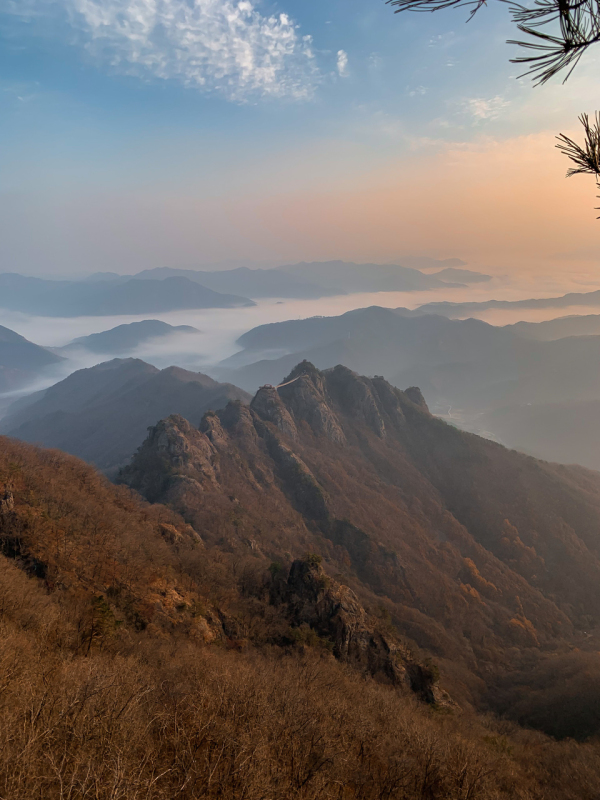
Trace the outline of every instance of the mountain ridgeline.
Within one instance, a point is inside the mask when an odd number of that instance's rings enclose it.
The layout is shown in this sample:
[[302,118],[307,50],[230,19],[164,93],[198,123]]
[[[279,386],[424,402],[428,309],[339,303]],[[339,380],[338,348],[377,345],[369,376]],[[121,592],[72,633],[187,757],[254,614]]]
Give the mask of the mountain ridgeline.
[[360,373],[379,373],[396,386],[420,385],[433,412],[468,430],[498,439],[504,444],[522,449],[537,457],[600,469],[600,453],[593,414],[600,399],[600,316],[568,317],[541,323],[519,323],[499,328],[477,319],[455,320],[434,314],[406,315],[405,310],[374,307],[355,310],[335,317],[323,317],[266,324],[248,331],[237,341],[244,348],[213,370],[215,376],[253,392],[261,384],[274,381],[304,358],[324,369],[341,363]]
[[230,400],[250,400],[250,395],[230,384],[218,382],[206,375],[174,367],[161,370],[139,359],[112,359],[88,369],[76,371],[55,385],[13,403],[0,423],[0,432],[34,443],[58,448],[89,461],[102,470],[111,473],[127,462],[144,439],[148,428],[163,416],[175,413],[185,414],[197,423],[206,410],[220,408]]
[[253,301],[245,297],[217,292],[180,276],[169,277],[164,280],[153,280],[113,279],[102,281],[51,280],[24,276],[14,273],[0,273],[0,308],[36,315],[65,317],[123,315],[157,313],[185,309],[210,308],[229,308],[255,305]]
[[120,479],[153,502],[166,503],[184,517],[208,544],[239,555],[251,553],[283,570],[304,552],[319,553],[327,572],[353,589],[364,605],[378,610],[411,644],[434,656],[443,676],[443,686],[460,705],[489,708],[559,736],[583,738],[597,732],[600,695],[596,658],[600,613],[600,475],[580,468],[543,463],[452,427],[431,415],[418,388],[400,391],[381,378],[366,379],[341,366],[322,372],[306,361],[293,370],[279,388],[262,386],[248,407],[236,402],[204,416],[199,428],[177,415],[157,424]]

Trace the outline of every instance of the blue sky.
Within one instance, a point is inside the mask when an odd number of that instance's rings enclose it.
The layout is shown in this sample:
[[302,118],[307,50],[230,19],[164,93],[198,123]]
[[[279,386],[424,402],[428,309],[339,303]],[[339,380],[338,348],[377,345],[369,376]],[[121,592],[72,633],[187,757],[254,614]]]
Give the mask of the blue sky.
[[[228,0],[22,0],[5,3],[0,18],[0,254],[3,269],[33,273],[139,269],[164,263],[192,265],[232,259],[270,263],[305,258],[394,259],[403,253],[468,256],[481,262],[530,260],[522,216],[538,247],[553,230],[544,259],[571,253],[586,260],[598,244],[593,218],[593,185],[563,186],[564,165],[553,151],[553,134],[574,128],[577,113],[594,110],[598,92],[596,60],[592,53],[566,88],[558,82],[536,90],[508,60],[516,51],[504,42],[513,32],[506,6],[494,2],[467,24],[465,10],[397,15],[381,0],[286,0],[253,4]],[[458,236],[459,220],[481,213],[482,201],[504,225],[491,229],[487,220]],[[507,180],[513,163],[516,197],[498,206],[498,181]],[[437,181],[441,179],[443,202],[458,198],[451,228],[438,195]],[[558,233],[548,210],[558,205],[565,229]],[[540,210],[526,211],[537,187],[544,195]],[[410,218],[411,197],[418,197],[419,217]],[[515,245],[506,248],[507,230]]]

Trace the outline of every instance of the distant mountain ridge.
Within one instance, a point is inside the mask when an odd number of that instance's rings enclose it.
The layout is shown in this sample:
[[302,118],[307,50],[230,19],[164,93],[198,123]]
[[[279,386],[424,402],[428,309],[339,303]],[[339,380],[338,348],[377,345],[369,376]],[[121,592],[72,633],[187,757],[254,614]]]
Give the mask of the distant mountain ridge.
[[[305,262],[284,265],[271,269],[251,269],[243,267],[231,270],[215,271],[199,271],[164,267],[142,271],[133,277],[137,279],[164,279],[171,276],[182,276],[219,291],[239,291],[253,298],[274,297],[314,299],[320,297],[361,292],[396,291],[414,291],[454,287],[465,284],[452,277],[455,267],[447,267],[443,274],[426,274],[414,268],[388,264],[359,264],[341,261]],[[467,281],[487,280],[489,276],[482,276],[476,272],[463,271]]]
[[504,300],[491,300],[476,302],[455,303],[448,301],[428,303],[418,307],[412,314],[438,314],[453,318],[464,317],[476,312],[494,309],[520,309],[567,308],[573,306],[600,306],[600,289],[591,292],[575,293],[568,293],[558,297],[525,299],[512,301]]
[[452,267],[448,267],[438,272],[430,273],[432,275],[443,280],[453,281],[466,284],[473,283],[489,282],[493,276],[469,270]]
[[415,269],[398,265],[348,262],[334,260],[323,262],[303,262],[278,267],[277,271],[285,273],[295,278],[314,282],[343,294],[363,292],[396,291],[413,291],[462,286],[458,283],[449,283]]
[[[301,359],[308,359],[322,370],[341,363],[360,373],[380,374],[397,386],[415,384],[421,386],[433,410],[472,431],[494,436],[516,448],[523,437],[523,447],[529,452],[553,460],[571,462],[573,453],[586,454],[581,463],[600,469],[600,451],[595,458],[589,444],[595,436],[586,437],[584,424],[567,426],[568,415],[554,414],[555,427],[546,425],[536,440],[544,447],[533,448],[521,422],[526,412],[509,409],[540,406],[539,420],[548,418],[541,405],[568,404],[574,414],[579,403],[590,403],[600,398],[600,317],[566,318],[538,324],[529,322],[500,328],[472,318],[463,320],[428,314],[406,315],[403,311],[372,307],[332,317],[295,320],[258,326],[238,339],[243,349],[211,371],[214,375],[251,391],[264,383],[274,383]],[[567,429],[573,436],[569,447],[565,446]],[[593,335],[572,336],[583,331]],[[511,419],[516,428],[509,432]],[[526,415],[533,419],[532,409]]]
[[53,386],[8,408],[7,414],[0,422],[0,432],[27,441],[61,449],[94,464],[102,470],[113,471],[127,461],[144,439],[148,426],[170,413],[182,413],[198,421],[207,410],[220,407],[230,400],[248,401],[249,395],[231,384],[219,383],[208,376],[174,367],[160,370],[140,359],[113,359],[88,369],[79,370]]
[[134,275],[121,275],[111,272],[98,272],[79,280],[51,280],[10,273],[0,273],[0,302],[3,308],[41,315],[68,316],[157,313],[171,310],[252,305],[254,299],[268,298],[309,299],[361,292],[402,291],[406,292],[458,287],[473,282],[488,280],[489,276],[458,268],[464,263],[459,259],[413,259],[408,261],[423,264],[424,268],[443,266],[437,274],[427,274],[412,267],[389,264],[360,264],[342,261],[306,262],[285,265],[269,269],[243,267],[221,270],[198,270],[169,267],[160,267],[144,270]]
[[236,291],[253,298],[277,297],[307,299],[314,299],[335,294],[336,290],[329,290],[317,284],[292,277],[276,270],[240,268],[229,270],[208,272],[164,267],[145,270],[132,277],[137,280],[143,279],[162,280],[175,276],[180,276],[201,284],[215,291],[224,292]]
[[68,281],[57,281],[24,277],[15,273],[1,273],[0,278],[0,308],[44,316],[89,316],[141,314],[200,308],[226,308],[255,305],[253,301],[244,297],[219,293],[181,277],[172,277],[162,281],[140,280]]

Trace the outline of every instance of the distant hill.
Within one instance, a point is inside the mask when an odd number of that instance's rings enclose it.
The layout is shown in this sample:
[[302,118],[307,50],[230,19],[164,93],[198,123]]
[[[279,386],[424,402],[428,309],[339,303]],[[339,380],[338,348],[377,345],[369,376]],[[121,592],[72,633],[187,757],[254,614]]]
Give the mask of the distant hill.
[[512,330],[520,336],[541,341],[549,341],[570,336],[577,336],[600,335],[600,315],[592,315],[578,316],[572,315],[537,323],[521,321],[512,325],[504,326],[508,330]]
[[251,269],[244,267],[229,270],[215,271],[197,271],[164,267],[142,271],[133,277],[138,280],[142,279],[161,280],[175,276],[183,277],[219,292],[231,292],[240,293],[254,299],[270,297],[305,299],[314,299],[335,294],[334,290],[326,288],[318,284],[299,279],[277,270],[267,269]]
[[99,272],[93,273],[87,276],[85,280],[92,282],[117,281],[124,281],[128,279],[128,276],[123,276],[117,273],[105,271],[106,272]]
[[175,333],[198,333],[197,329],[190,326],[173,326],[158,320],[145,320],[137,322],[120,325],[109,330],[75,339],[58,351],[66,354],[73,349],[84,348],[90,352],[118,355],[129,352],[149,340],[161,337],[165,337]]
[[458,283],[450,283],[441,280],[436,276],[424,274],[418,270],[398,265],[387,265],[338,261],[329,261],[325,262],[304,262],[278,267],[277,271],[283,272],[295,278],[315,283],[341,294],[364,292],[395,291],[413,291],[444,288],[462,285]]
[[172,277],[162,281],[144,280],[57,281],[26,277],[13,273],[1,273],[0,278],[0,307],[11,310],[44,316],[86,316],[156,313],[177,310],[201,308],[225,308],[254,305],[253,300],[235,295],[221,294],[182,277]]
[[466,266],[466,262],[459,258],[436,259],[428,256],[409,256],[403,255],[397,259],[398,263],[402,264],[403,266],[419,270],[437,270],[449,268],[456,268]]
[[449,267],[437,272],[430,274],[445,281],[453,281],[464,284],[486,282],[492,280],[492,276],[485,274],[464,269]]
[[138,359],[116,359],[87,369],[78,370],[65,379],[37,395],[34,402],[28,404],[21,401],[8,409],[7,414],[0,422],[0,432],[26,441],[60,449],[78,456],[104,470],[110,471],[126,463],[145,437],[147,428],[159,419],[172,413],[184,414],[198,421],[206,410],[222,407],[229,400],[249,400],[245,392],[232,385],[219,383],[208,376],[174,367],[160,370]]
[[20,388],[33,380],[43,371],[64,360],[48,350],[29,341],[15,332],[0,325],[0,393]]
[[600,306],[600,290],[583,293],[569,293],[558,297],[525,299],[516,301],[494,300],[475,302],[454,303],[449,301],[429,303],[422,305],[412,313],[440,314],[452,318],[463,318],[478,312],[493,309],[533,309],[556,308],[566,308],[574,306]]

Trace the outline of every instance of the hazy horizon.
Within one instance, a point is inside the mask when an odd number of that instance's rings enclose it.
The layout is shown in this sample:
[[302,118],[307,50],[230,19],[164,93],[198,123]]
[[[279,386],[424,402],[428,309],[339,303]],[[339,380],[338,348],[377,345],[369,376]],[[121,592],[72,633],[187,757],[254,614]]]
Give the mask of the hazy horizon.
[[0,261],[3,270],[41,275],[115,271],[123,274],[160,266],[194,267],[228,261],[270,265],[340,258],[360,262],[395,262],[404,254],[463,257],[474,268],[540,275],[550,270],[586,270],[600,278],[593,182],[581,176],[565,181],[566,160],[554,147],[557,133],[572,133],[595,88],[595,56],[586,55],[566,87],[557,80],[535,89],[508,60],[516,51],[504,42],[514,34],[507,9],[501,3],[484,9],[466,26],[464,12],[395,16],[384,2],[333,0],[325,4],[304,4],[294,0],[273,0],[236,6],[229,0],[187,5],[181,0],[166,0],[138,7],[127,0],[8,1],[0,11],[0,113]]

